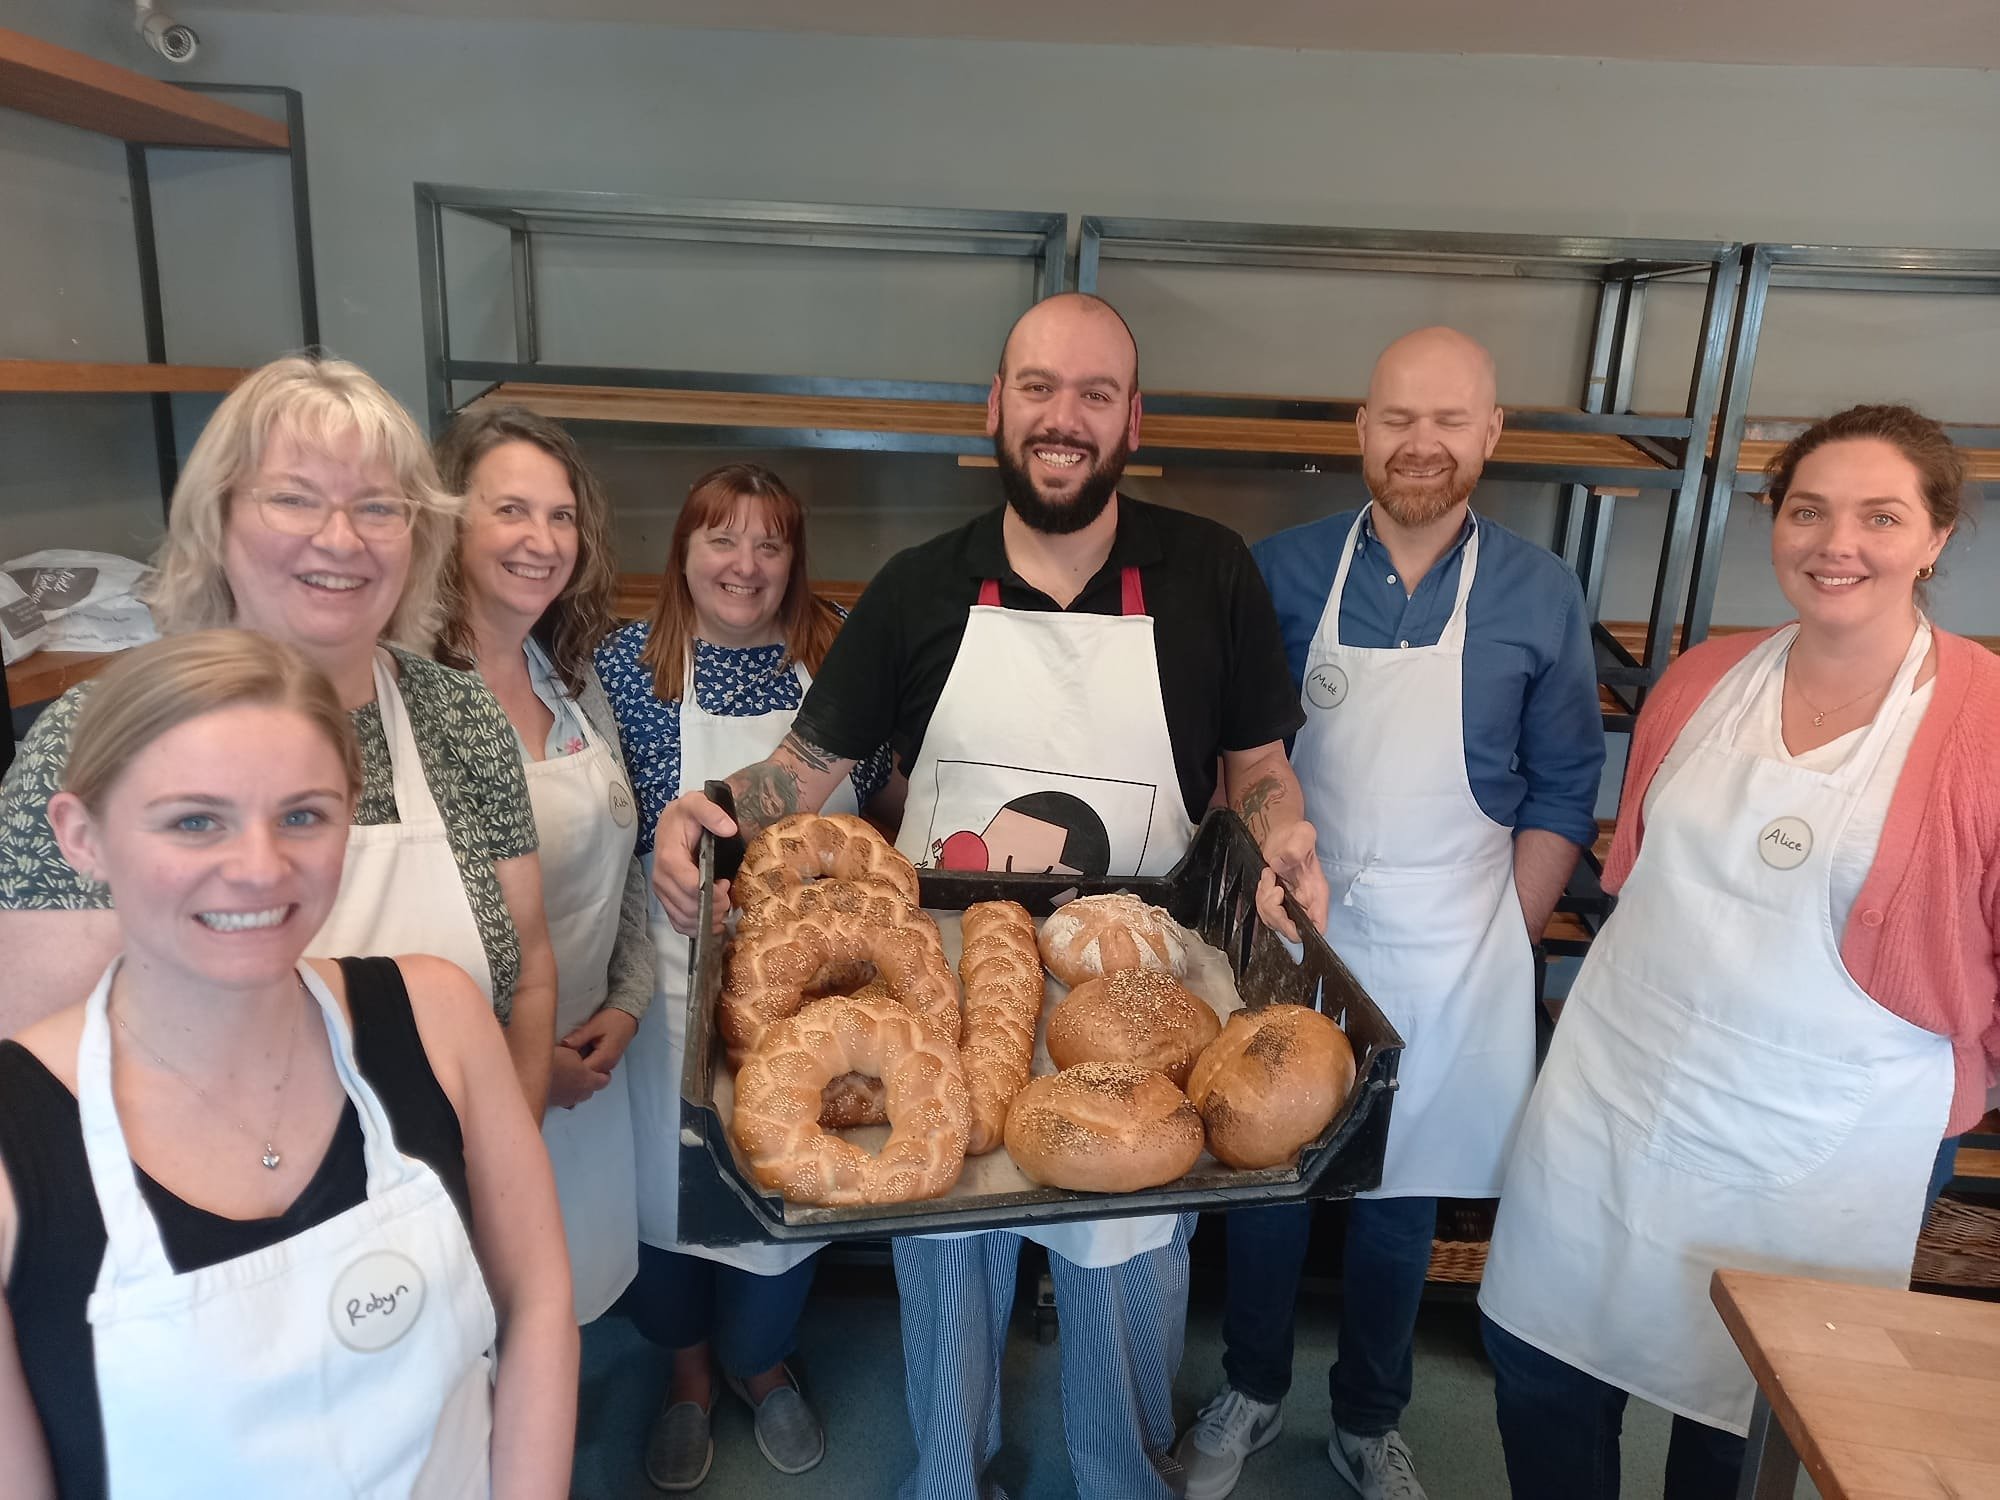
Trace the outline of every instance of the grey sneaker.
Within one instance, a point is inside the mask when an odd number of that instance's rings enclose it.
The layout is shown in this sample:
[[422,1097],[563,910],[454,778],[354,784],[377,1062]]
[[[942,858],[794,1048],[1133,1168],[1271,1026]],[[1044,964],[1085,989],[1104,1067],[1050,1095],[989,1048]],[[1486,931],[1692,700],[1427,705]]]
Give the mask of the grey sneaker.
[[789,1383],[771,1392],[761,1403],[752,1400],[741,1380],[726,1376],[731,1391],[753,1408],[753,1428],[757,1445],[769,1463],[783,1474],[794,1475],[810,1471],[822,1461],[825,1453],[825,1441],[822,1427],[798,1387],[796,1376],[789,1369],[785,1372]]
[[1335,1424],[1328,1448],[1329,1459],[1336,1471],[1363,1500],[1427,1500],[1426,1492],[1416,1478],[1410,1450],[1397,1430],[1369,1438],[1352,1434]]
[[1279,1435],[1283,1423],[1280,1405],[1258,1401],[1226,1384],[1200,1412],[1174,1451],[1186,1474],[1186,1500],[1222,1500],[1234,1490],[1248,1456],[1268,1445]]
[[648,1431],[644,1463],[647,1478],[657,1488],[666,1492],[687,1492],[699,1486],[709,1473],[714,1453],[709,1413],[693,1401],[664,1405]]

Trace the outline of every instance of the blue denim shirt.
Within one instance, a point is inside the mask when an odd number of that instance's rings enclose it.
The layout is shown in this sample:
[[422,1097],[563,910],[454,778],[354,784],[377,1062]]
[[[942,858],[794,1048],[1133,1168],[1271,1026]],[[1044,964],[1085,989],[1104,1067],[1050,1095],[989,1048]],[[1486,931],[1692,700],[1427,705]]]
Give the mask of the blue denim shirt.
[[[1384,544],[1364,525],[1341,604],[1341,638],[1350,646],[1388,649],[1436,645],[1456,601],[1466,540],[1476,524],[1481,545],[1469,600],[1463,676],[1463,716],[1468,782],[1481,809],[1503,826],[1546,829],[1586,848],[1596,838],[1595,810],[1605,753],[1593,651],[1581,588],[1572,571],[1552,553],[1475,514],[1460,539],[1408,593]],[[1349,511],[1270,536],[1251,549],[1275,603],[1293,682],[1302,679],[1309,647],[1329,598],[1339,556],[1357,512]]]

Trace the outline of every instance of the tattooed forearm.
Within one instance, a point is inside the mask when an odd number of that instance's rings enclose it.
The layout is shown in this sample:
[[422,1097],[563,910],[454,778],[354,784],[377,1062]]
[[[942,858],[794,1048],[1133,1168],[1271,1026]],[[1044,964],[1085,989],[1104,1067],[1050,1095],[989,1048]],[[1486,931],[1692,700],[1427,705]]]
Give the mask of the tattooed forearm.
[[775,758],[745,768],[728,779],[735,798],[736,816],[742,835],[747,839],[784,817],[802,810],[798,776]]
[[770,758],[737,772],[728,780],[736,799],[737,818],[746,839],[790,814],[818,809],[833,785],[851,769],[853,763],[803,739],[795,733],[788,733]]
[[840,759],[831,752],[806,742],[795,732],[788,732],[773,756],[773,761],[782,761],[789,756],[812,770],[824,773],[831,771],[839,764]]
[[1267,774],[1249,782],[1232,796],[1233,807],[1259,841],[1263,841],[1272,829],[1274,819],[1287,800],[1285,780],[1274,774]]

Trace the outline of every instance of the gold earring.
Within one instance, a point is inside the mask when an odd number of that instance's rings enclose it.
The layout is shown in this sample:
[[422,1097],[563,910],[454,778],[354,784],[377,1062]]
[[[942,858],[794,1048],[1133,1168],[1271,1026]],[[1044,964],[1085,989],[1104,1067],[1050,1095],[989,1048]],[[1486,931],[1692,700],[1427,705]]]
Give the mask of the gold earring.
[[1918,570],[1915,576],[1918,582],[1928,581],[1935,576],[1936,569],[1934,564],[1927,564]]

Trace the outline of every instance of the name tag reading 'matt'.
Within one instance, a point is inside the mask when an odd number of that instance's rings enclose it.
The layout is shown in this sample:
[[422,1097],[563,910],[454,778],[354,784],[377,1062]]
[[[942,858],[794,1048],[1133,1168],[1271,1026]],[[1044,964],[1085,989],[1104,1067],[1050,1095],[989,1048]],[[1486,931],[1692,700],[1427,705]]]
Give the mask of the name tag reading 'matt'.
[[1772,820],[1759,835],[1758,852],[1766,864],[1778,870],[1792,870],[1802,864],[1810,854],[1812,843],[1812,832],[1808,824],[1798,817],[1787,816]]
[[411,1259],[395,1251],[376,1251],[363,1256],[337,1277],[330,1299],[329,1315],[333,1330],[343,1344],[359,1353],[378,1352],[396,1343],[413,1327],[422,1310],[425,1294],[424,1274]]

